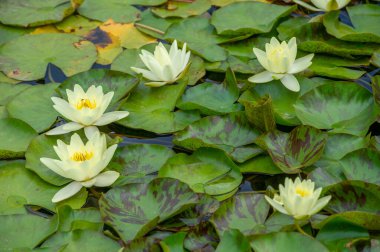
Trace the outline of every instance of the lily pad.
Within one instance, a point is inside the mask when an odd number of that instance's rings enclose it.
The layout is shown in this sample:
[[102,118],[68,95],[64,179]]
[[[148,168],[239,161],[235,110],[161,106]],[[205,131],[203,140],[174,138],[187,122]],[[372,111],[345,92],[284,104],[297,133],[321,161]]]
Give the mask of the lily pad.
[[98,86],[102,86],[104,94],[105,93],[112,91],[115,93],[110,104],[110,108],[118,102],[127,97],[130,92],[137,86],[139,82],[139,78],[127,74],[115,71],[111,71],[106,69],[94,69],[75,75],[67,79],[60,85],[59,90],[60,94],[66,99],[67,98],[66,89],[73,90],[75,84],[80,84],[85,91],[92,85]]
[[241,104],[235,104],[239,96],[239,90],[237,86],[237,82],[235,76],[231,70],[229,69],[226,74],[226,80],[221,84],[205,83],[199,84],[192,88],[188,89],[178,102],[177,107],[183,110],[190,110],[199,109],[202,114],[211,115],[224,114],[238,111],[242,110]]
[[11,40],[24,35],[30,33],[32,29],[23,28],[17,27],[8,26],[1,24],[0,25],[0,31],[1,35],[0,40],[0,45],[5,43]]
[[167,8],[154,8],[153,7],[152,12],[158,16],[163,18],[172,17],[177,17],[186,18],[190,16],[195,16],[200,15],[207,11],[211,6],[211,4],[210,0],[195,0],[190,2],[168,1],[165,7]]
[[[26,163],[22,162],[14,162],[5,164],[0,167],[0,215],[9,214],[20,214],[27,213],[24,205],[33,205],[54,211],[56,206],[51,200],[56,192],[57,193],[60,188],[47,183],[39,178],[38,176],[24,167]],[[87,194],[82,192],[72,198],[61,202],[62,205],[66,204],[70,205],[74,208],[80,208],[85,203]]]
[[71,33],[77,35],[84,35],[88,33],[89,31],[94,29],[99,26],[102,22],[90,20],[82,16],[78,15],[71,15],[61,22],[55,25],[57,29],[66,33]]
[[266,134],[257,139],[257,143],[265,147],[275,164],[286,173],[295,173],[299,172],[299,169],[310,166],[318,160],[322,154],[327,138],[327,134],[313,127],[301,125],[292,130],[289,134],[279,131],[273,131]]
[[239,230],[242,234],[246,235],[250,235],[260,233],[265,229],[264,223],[269,211],[269,205],[265,199],[263,195],[251,192],[247,193],[241,193],[223,202],[217,211],[211,217],[210,221],[215,227],[220,237],[221,236],[230,229],[235,229]]
[[279,19],[288,15],[296,9],[296,5],[290,6],[283,6],[272,4],[260,3],[262,2],[247,1],[249,2],[237,2],[223,7],[214,12],[211,19],[211,24],[215,26],[218,34],[225,35],[235,35],[266,33],[270,32]]
[[106,21],[111,18],[116,22],[125,23],[130,23],[136,21],[140,12],[139,10],[131,5],[132,3],[128,1],[118,0],[109,0],[105,1],[93,0],[86,0],[77,10],[79,14],[88,18],[97,20],[102,21]]
[[262,152],[257,146],[253,145],[254,142],[260,133],[255,129],[250,126],[244,112],[236,112],[221,116],[211,116],[205,117],[196,122],[193,123],[183,130],[175,134],[174,143],[180,146],[191,150],[195,150],[201,147],[211,147],[223,150],[231,157],[238,162],[243,162],[252,157]]
[[174,156],[174,152],[164,146],[152,144],[134,144],[132,145],[128,145],[117,149],[108,167],[112,170],[118,171],[121,175],[118,184],[124,184],[138,182],[141,180],[149,180],[149,181],[155,177],[154,173],[158,172],[159,170],[165,163],[170,157]]
[[[191,17],[193,18],[188,18],[178,23],[172,24],[167,31],[165,35],[165,39],[176,39],[182,42],[186,42],[189,48],[195,53],[207,60],[212,62],[225,60],[227,58],[227,54],[226,50],[217,44],[223,41],[217,35],[214,27],[210,23],[208,19],[201,17]],[[188,31],[185,33],[182,31]],[[198,36],[194,36],[195,33]]]
[[26,123],[18,119],[10,118],[0,119],[0,129],[1,127],[0,136],[0,159],[23,157],[26,150],[28,146],[32,139],[38,135],[36,131],[30,126]]
[[253,173],[270,174],[272,175],[279,174],[283,173],[283,171],[277,167],[270,156],[266,155],[260,155],[255,157],[248,160],[241,164],[239,164],[240,171],[243,173]]
[[31,87],[31,85],[25,84],[20,84],[16,85],[8,83],[1,83],[0,81],[0,105],[5,105],[10,101],[11,101],[13,97],[14,97],[26,89]]
[[40,217],[36,215],[28,214],[18,214],[14,215],[0,215],[0,220],[2,224],[0,227],[0,233],[2,234],[0,237],[0,250],[5,251],[11,251],[18,248],[26,248],[33,249],[44,240],[56,231],[57,227],[57,219],[51,219]]
[[100,209],[103,219],[107,224],[114,228],[117,233],[119,234],[123,241],[127,242],[143,236],[155,227],[158,223],[163,221],[174,215],[179,213],[197,203],[199,198],[195,193],[191,191],[187,185],[179,181],[171,179],[156,179],[148,184],[132,184],[122,187],[116,187],[107,192],[99,201]]
[[56,88],[60,85],[51,83],[47,85],[37,85],[31,86],[18,94],[6,105],[7,110],[10,116],[24,121],[34,128],[38,132],[42,132],[50,128],[50,127],[56,120],[58,113],[53,107],[53,103],[51,97],[56,95]]
[[49,0],[45,1],[23,0],[3,0],[0,5],[0,21],[4,24],[20,26],[36,26],[58,22],[62,20],[67,16],[71,14],[75,11],[75,7],[73,1],[63,0]]
[[8,77],[23,81],[42,79],[45,75],[47,66],[50,62],[60,68],[66,76],[71,76],[77,73],[85,71],[91,68],[96,59],[96,48],[92,43],[84,40],[80,37],[69,34],[51,33],[53,34],[26,35],[15,39],[3,45],[0,50],[2,64],[0,66],[0,70],[4,72]]
[[141,83],[137,87],[131,94],[126,103],[122,105],[121,109],[130,112],[129,116],[119,121],[118,124],[135,129],[142,129],[160,134],[174,132],[182,129],[191,123],[199,119],[199,113],[192,111],[179,111],[173,112],[177,101],[184,91],[186,84],[186,80],[174,85],[168,85],[157,88],[148,87]]
[[223,194],[227,194],[238,188],[242,180],[242,176],[238,168],[222,151],[209,148],[201,148],[193,153],[190,157],[185,154],[178,154],[168,160],[158,173],[159,177],[168,177],[177,179],[189,185],[191,189],[198,193],[204,193],[215,196],[219,195],[221,198]]
[[329,251],[323,244],[316,240],[312,238],[299,233],[289,232],[278,232],[269,234],[256,236],[251,239],[251,247],[256,251],[273,251],[280,252],[297,251],[301,248],[307,248],[307,251],[312,252],[327,252]]
[[327,129],[332,133],[346,133],[360,136],[366,134],[370,125],[375,121],[374,108],[374,102],[371,93],[367,90],[355,83],[347,82],[334,82],[328,82],[324,85],[317,87],[303,95],[298,99],[294,106],[296,111],[297,117],[301,120],[303,124],[309,125],[321,129]]
[[226,231],[221,238],[221,240],[216,250],[216,252],[228,252],[232,251],[249,252],[251,251],[250,245],[248,239],[239,231],[235,229],[231,229],[231,230]]
[[371,42],[380,43],[380,29],[378,25],[377,25],[380,21],[380,6],[373,4],[363,4],[359,5],[353,6],[346,8],[350,19],[353,26],[350,26],[339,21],[339,11],[332,11],[325,15],[323,19],[323,23],[328,33],[342,40],[350,41],[365,42]]

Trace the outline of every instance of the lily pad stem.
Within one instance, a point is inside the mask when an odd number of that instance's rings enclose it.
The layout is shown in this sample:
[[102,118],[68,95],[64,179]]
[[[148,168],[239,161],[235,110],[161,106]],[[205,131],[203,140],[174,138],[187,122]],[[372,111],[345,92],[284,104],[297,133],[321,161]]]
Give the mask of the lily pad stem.
[[309,237],[313,238],[313,237],[304,231],[299,224],[297,220],[296,219],[294,223],[296,228],[301,234],[302,234]]

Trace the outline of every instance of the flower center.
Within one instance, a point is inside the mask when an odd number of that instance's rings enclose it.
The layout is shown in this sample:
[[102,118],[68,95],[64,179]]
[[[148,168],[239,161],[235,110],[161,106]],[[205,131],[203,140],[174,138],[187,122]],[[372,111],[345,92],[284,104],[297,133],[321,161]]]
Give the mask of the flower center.
[[297,194],[302,197],[305,197],[310,195],[311,193],[310,191],[306,189],[301,187],[297,187],[295,191],[296,193]]
[[92,109],[96,108],[96,101],[94,100],[91,101],[90,99],[79,99],[81,100],[77,102],[76,107],[79,111],[80,110],[84,108],[87,108]]
[[88,160],[90,160],[93,156],[94,155],[93,152],[83,151],[85,152],[76,152],[72,155],[71,159],[74,161],[78,162],[82,162]]

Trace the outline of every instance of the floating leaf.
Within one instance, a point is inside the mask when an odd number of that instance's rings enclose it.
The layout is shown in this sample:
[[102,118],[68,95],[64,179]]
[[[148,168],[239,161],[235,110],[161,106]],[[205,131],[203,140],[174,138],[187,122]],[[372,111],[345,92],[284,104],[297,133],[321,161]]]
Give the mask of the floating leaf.
[[280,174],[284,172],[276,166],[273,161],[271,157],[266,155],[260,155],[258,156],[250,159],[239,165],[241,173],[254,173],[273,174]]
[[303,95],[299,98],[294,106],[296,111],[297,117],[301,120],[303,124],[309,125],[321,129],[329,129],[333,133],[346,133],[360,136],[366,134],[370,125],[375,121],[374,112],[373,99],[371,93],[367,90],[355,83],[330,81],[321,86],[317,87]]
[[90,20],[82,16],[78,15],[71,15],[63,20],[63,21],[55,25],[57,29],[66,33],[71,33],[77,35],[83,35],[87,34],[90,30],[92,30],[98,27],[101,23],[102,22]]
[[262,232],[265,228],[264,223],[269,211],[269,205],[265,199],[263,195],[251,192],[247,193],[241,193],[223,202],[219,208],[212,216],[210,221],[215,227],[219,235],[219,236],[223,236],[226,231],[230,229],[235,229],[239,230],[242,234],[247,235],[256,234]]
[[173,142],[177,145],[184,147],[191,150],[195,150],[201,147],[211,147],[223,150],[231,157],[237,161],[242,162],[262,152],[257,146],[252,145],[260,133],[250,126],[244,112],[236,112],[221,116],[211,116],[205,117],[190,125],[185,129],[175,134]]
[[31,86],[21,92],[17,95],[8,103],[6,107],[8,112],[11,117],[16,118],[22,120],[27,123],[31,126],[38,132],[42,132],[50,128],[50,127],[56,120],[58,113],[53,107],[53,102],[51,101],[51,97],[56,95],[56,88],[60,85],[51,83],[47,85],[37,85]]
[[0,215],[0,221],[2,225],[0,225],[0,233],[2,234],[0,237],[0,250],[5,251],[12,251],[18,248],[26,248],[33,249],[44,240],[56,231],[57,227],[57,219],[51,219],[40,217],[36,215],[28,214],[19,214],[15,215]]
[[164,251],[178,251],[176,252],[184,251],[183,248],[183,243],[187,233],[183,232],[178,232],[167,237],[160,242],[161,247],[163,250]]
[[[188,18],[178,23],[176,23],[170,26],[165,35],[165,39],[176,39],[182,42],[186,42],[189,48],[197,54],[207,60],[212,62],[225,60],[227,57],[227,53],[224,48],[221,47],[217,44],[223,41],[217,37],[214,27],[210,24],[208,19],[200,17],[191,17],[193,18]],[[185,33],[182,31],[188,31]],[[198,36],[194,36],[195,33]]]
[[8,0],[3,0],[0,5],[0,21],[4,24],[20,26],[37,26],[45,24],[54,23],[58,22],[62,20],[67,16],[71,15],[75,10],[74,5],[72,1],[64,0],[33,1],[33,0],[20,1]]
[[189,2],[171,1],[169,0],[166,5],[165,8],[152,8],[152,12],[158,16],[163,18],[172,17],[176,17],[187,18],[187,17],[200,15],[208,10],[211,6],[211,4],[210,0],[194,0]]
[[264,235],[254,236],[251,240],[251,247],[256,251],[273,251],[280,252],[297,251],[301,248],[307,248],[307,252],[327,252],[329,251],[323,244],[316,240],[312,238],[299,233],[289,232],[280,232],[274,233]]
[[191,189],[198,193],[204,193],[215,196],[218,196],[224,199],[227,194],[236,190],[242,181],[242,177],[238,168],[222,151],[209,148],[201,148],[193,153],[190,157],[185,154],[178,154],[170,158],[160,170],[159,173],[159,177],[168,177],[177,179],[189,185]]
[[54,64],[62,70],[66,76],[71,76],[77,73],[85,71],[91,68],[96,59],[96,49],[93,44],[74,35],[56,33],[51,34],[27,35],[14,39],[10,42],[3,45],[0,50],[1,55],[0,58],[2,62],[0,66],[0,70],[4,72],[8,77],[20,80],[35,80],[45,77],[46,68],[49,63]]
[[1,33],[0,40],[0,45],[5,43],[11,40],[24,35],[31,32],[32,29],[23,28],[17,27],[8,26],[1,24],[0,25],[0,35]]
[[141,237],[150,231],[159,223],[195,204],[198,202],[198,196],[190,190],[186,184],[172,179],[156,179],[148,184],[132,184],[122,187],[116,187],[107,192],[99,201],[100,209],[103,219],[108,225],[112,226],[125,242]]
[[140,12],[137,8],[133,7],[131,2],[120,0],[109,0],[105,1],[93,0],[87,0],[82,4],[81,4],[77,11],[81,15],[91,19],[99,20],[104,22],[111,18],[116,22],[125,23],[129,23],[137,20],[138,16]]
[[328,33],[342,40],[350,41],[367,42],[373,42],[380,43],[380,30],[378,25],[377,25],[380,21],[380,6],[373,4],[363,4],[359,5],[353,6],[346,8],[350,19],[352,23],[352,27],[339,21],[339,11],[332,11],[325,15],[323,19],[323,23]]
[[216,250],[216,252],[226,252],[235,251],[246,252],[250,252],[251,250],[249,242],[245,236],[239,231],[235,229],[231,229],[231,230],[226,231],[221,238],[221,240]]
[[0,159],[23,157],[26,150],[29,144],[33,138],[37,136],[37,132],[30,126],[26,123],[18,119],[9,118],[0,119]]
[[89,229],[97,231],[102,230],[103,224],[99,210],[95,208],[84,208],[76,210],[72,209],[69,205],[63,205],[57,209],[57,213],[59,220],[59,225],[58,230],[62,232],[68,232],[79,229]]
[[167,160],[174,155],[173,151],[165,147],[160,145],[148,144],[134,144],[132,145],[128,145],[122,148],[118,148],[113,158],[108,167],[112,170],[118,171],[122,176],[119,180],[121,184],[132,183],[147,179],[150,180],[155,177],[154,173],[158,172],[160,168],[164,165]]
[[219,241],[219,239],[213,227],[209,222],[205,222],[191,229],[186,237],[184,242],[184,246],[187,250],[192,251],[201,250],[201,249],[213,251]]
[[225,35],[236,35],[266,33],[270,32],[279,19],[288,15],[297,8],[294,6],[283,6],[252,1],[246,2],[239,2],[228,5],[219,9],[213,13],[211,20],[211,24],[215,26],[218,34]]

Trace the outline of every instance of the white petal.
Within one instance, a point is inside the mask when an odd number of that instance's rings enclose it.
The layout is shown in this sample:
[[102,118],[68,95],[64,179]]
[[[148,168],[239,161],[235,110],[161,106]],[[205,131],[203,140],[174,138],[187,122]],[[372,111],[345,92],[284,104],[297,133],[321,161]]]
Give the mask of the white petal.
[[92,187],[95,183],[96,182],[96,178],[95,178],[82,182],[80,182],[82,186],[86,187],[89,188],[87,187]]
[[[299,5],[300,5],[310,10],[315,11],[325,11],[325,8],[317,8],[307,3],[302,0],[292,0]],[[321,0],[311,0],[311,1],[314,5],[315,3],[316,2]]]
[[290,65],[292,65],[294,62],[296,58],[297,52],[297,45],[296,38],[294,37],[290,39],[288,45],[290,55],[289,56]]
[[141,73],[142,74],[144,78],[151,80],[159,80],[158,76],[157,76],[152,72],[145,69],[144,69],[133,67],[130,68],[137,73]]
[[103,114],[106,110],[111,102],[114,95],[114,92],[112,91],[110,92],[109,92],[103,96],[103,99],[98,112],[99,114]]
[[311,215],[312,215],[318,212],[327,205],[331,198],[330,194],[329,196],[324,197],[318,200],[315,206],[311,209],[310,214]]
[[285,214],[289,215],[289,214],[282,205],[281,205],[277,202],[265,195],[265,198],[271,206],[277,210],[282,213]]
[[78,130],[84,127],[84,126],[78,123],[74,122],[70,122],[65,124],[64,124],[52,129],[45,133],[47,135],[59,135],[68,133],[74,131]]
[[274,37],[272,37],[270,41],[270,45],[275,46],[280,46],[280,42]]
[[151,82],[143,83],[147,86],[154,87],[160,87],[166,85],[164,84],[168,84],[168,82],[164,82],[166,81],[162,82]]
[[259,62],[266,70],[270,70],[269,67],[268,63],[267,54],[263,51],[259,49],[255,48],[253,48],[253,51],[257,58]]
[[95,126],[87,126],[89,127],[85,127],[84,130],[85,134],[87,138],[87,139],[91,139],[93,135],[99,133],[100,135],[99,129]]
[[126,111],[112,111],[114,112],[109,112],[102,115],[93,125],[100,126],[106,125],[124,118],[128,116],[130,112]]
[[273,80],[272,73],[268,71],[264,71],[264,72],[257,74],[248,78],[248,81],[255,83],[265,83],[270,81]]
[[63,116],[68,119],[72,121],[77,121],[77,111],[72,108],[70,104],[66,101],[60,98],[56,97],[52,97],[51,100],[53,101],[54,105],[53,104],[54,109],[58,112]]
[[292,75],[291,74],[287,74],[282,78],[280,80],[285,87],[290,90],[294,92],[298,92],[300,90],[300,86],[297,79]]
[[168,81],[169,82],[174,82],[175,80],[175,78],[173,70],[171,65],[165,65],[163,68],[163,72],[164,80]]
[[54,159],[48,158],[42,157],[44,158],[40,158],[41,164],[42,162],[45,166],[59,175],[63,177],[67,177],[66,174],[66,173],[61,167],[59,164],[59,161]]
[[100,187],[106,187],[112,185],[117,179],[120,175],[118,172],[114,171],[108,171],[104,172],[95,177],[96,181],[94,185]]
[[303,71],[309,67],[312,63],[311,61],[314,56],[314,54],[310,54],[306,56],[305,56],[295,60],[295,61],[291,67],[290,68],[288,72],[289,74],[293,74],[298,73],[302,71]]
[[69,198],[79,192],[82,187],[81,183],[77,182],[78,181],[73,181],[57,192],[54,196],[52,200],[53,203],[55,203],[66,199]]

